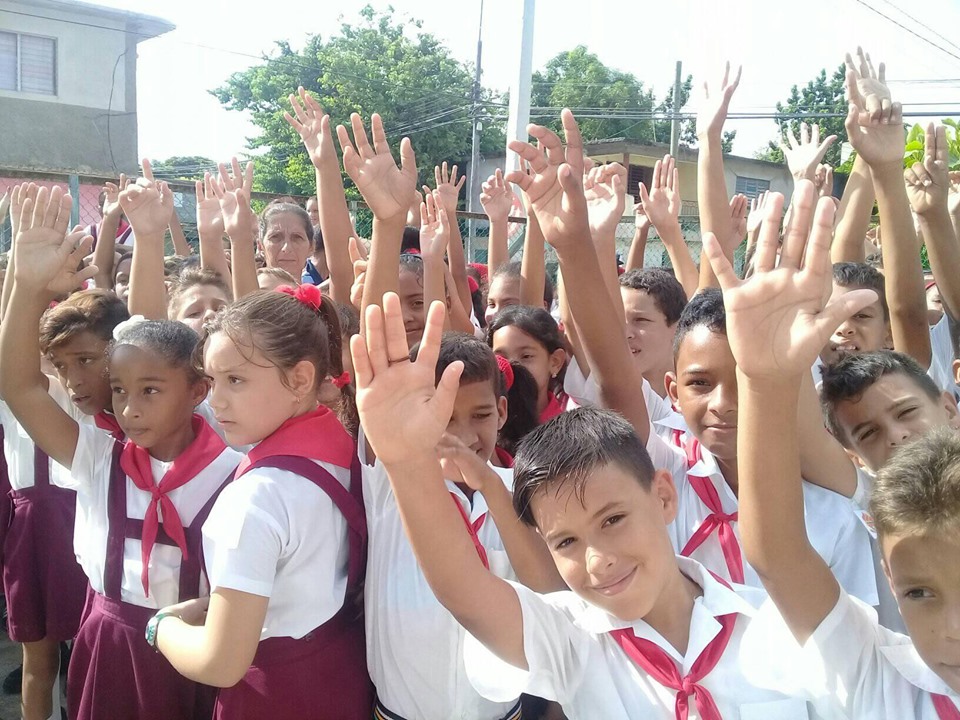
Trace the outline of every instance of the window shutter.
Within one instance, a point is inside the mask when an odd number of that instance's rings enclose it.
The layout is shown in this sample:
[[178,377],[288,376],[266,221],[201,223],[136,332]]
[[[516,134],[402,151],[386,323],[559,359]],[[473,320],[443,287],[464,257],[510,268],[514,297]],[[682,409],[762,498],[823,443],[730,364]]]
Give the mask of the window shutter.
[[21,35],[21,92],[56,95],[56,47],[54,39],[25,35]]
[[17,35],[13,33],[0,31],[0,90],[17,90]]

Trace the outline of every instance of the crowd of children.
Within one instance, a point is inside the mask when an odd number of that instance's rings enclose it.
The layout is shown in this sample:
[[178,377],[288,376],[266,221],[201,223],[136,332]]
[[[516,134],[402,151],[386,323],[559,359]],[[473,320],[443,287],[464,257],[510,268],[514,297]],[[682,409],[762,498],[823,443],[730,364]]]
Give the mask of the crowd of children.
[[[414,147],[403,138],[397,164],[379,115],[334,128],[316,100],[300,88],[285,115],[316,168],[317,195],[305,205],[274,201],[257,215],[250,204],[255,167],[234,161],[196,183],[199,250],[193,254],[176,221],[171,190],[144,161],[140,178],[105,185],[99,226],[69,228],[72,198],[59,187],[16,186],[8,200],[14,236],[0,299],[1,540],[9,636],[23,645],[22,715],[29,720],[59,718],[61,645],[70,647],[63,714],[77,720],[366,720],[887,718],[960,719],[960,366],[951,327],[960,309],[960,175],[951,173],[945,129],[927,127],[923,161],[904,170],[903,112],[867,54],[846,57],[847,132],[857,160],[838,200],[823,156],[834,139],[805,124],[782,145],[795,184],[792,195],[727,196],[722,132],[741,72],[706,85],[697,120],[697,189],[703,245],[699,268],[683,240],[677,163],[667,155],[639,191],[634,247],[619,273],[614,234],[625,207],[626,169],[614,163],[593,167],[571,111],[560,114],[563,136],[531,124],[531,141],[511,142],[523,168],[499,170],[483,184],[480,200],[490,219],[489,264],[467,265],[456,215],[464,178],[444,162],[420,194]],[[374,216],[370,239],[358,238],[344,193],[344,171]],[[522,261],[510,262],[507,225],[520,196],[527,218]],[[643,267],[643,246],[652,227],[668,249],[673,270]],[[546,244],[558,257],[556,284],[547,276]],[[746,243],[744,269],[734,271],[735,251]],[[168,230],[179,254],[163,256]]]

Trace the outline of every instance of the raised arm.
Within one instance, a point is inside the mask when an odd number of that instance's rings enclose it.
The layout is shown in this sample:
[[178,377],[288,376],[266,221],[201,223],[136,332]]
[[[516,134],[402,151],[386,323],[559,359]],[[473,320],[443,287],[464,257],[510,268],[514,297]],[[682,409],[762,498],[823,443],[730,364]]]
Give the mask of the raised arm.
[[785,138],[778,139],[778,144],[784,155],[788,167],[795,183],[805,179],[815,181],[817,170],[830,146],[836,141],[837,135],[830,135],[821,142],[819,126],[815,124],[809,125],[803,121],[799,126],[799,136],[794,135],[792,128],[788,125],[785,132]]
[[512,184],[504,182],[502,171],[498,169],[481,186],[480,202],[489,219],[488,259],[487,264],[491,273],[509,261],[508,240],[508,218],[514,196]]
[[231,272],[233,296],[235,300],[259,290],[256,262],[256,241],[259,234],[258,220],[251,206],[250,195],[252,188],[254,168],[252,162],[247,163],[245,170],[241,172],[239,163],[236,158],[232,158],[232,175],[223,163],[219,167],[219,177],[212,178],[210,187],[218,200],[226,232],[231,245]]
[[429,307],[434,302],[447,303],[447,291],[445,284],[444,256],[450,232],[448,216],[437,191],[425,193],[425,201],[421,203],[420,212],[421,221],[420,232],[420,245],[424,271],[423,284],[423,302],[425,307]]
[[399,300],[393,292],[382,299],[383,309],[373,302],[367,306],[366,337],[356,336],[350,339],[357,384],[357,404],[367,441],[388,472],[404,527],[422,571],[437,598],[466,630],[508,663],[524,669],[528,668],[524,650],[522,614],[518,597],[509,584],[485,569],[445,486],[436,449],[452,415],[463,365],[457,361],[446,368],[438,385],[433,386],[444,320],[442,305],[434,303],[430,308],[416,362],[409,362]]
[[193,249],[189,244],[183,231],[178,214],[175,207],[172,208],[170,220],[168,226],[170,233],[175,255],[183,257],[187,257],[193,253]]
[[529,125],[529,133],[540,141],[540,148],[524,142],[512,141],[509,147],[529,162],[533,171],[531,176],[517,170],[507,178],[520,185],[529,196],[539,219],[546,239],[557,252],[571,310],[592,370],[596,375],[605,405],[623,414],[633,425],[644,444],[650,433],[649,417],[640,389],[642,378],[631,358],[625,335],[622,313],[618,315],[609,294],[601,290],[604,286],[603,276],[590,236],[589,222],[583,188],[583,147],[579,129],[571,111],[564,110],[561,116],[566,139],[566,148],[553,132],[541,126]]
[[[435,167],[436,190],[440,193],[447,216],[450,230],[447,251],[448,262],[455,286],[450,292],[458,298],[461,307],[468,308],[473,305],[466,272],[466,260],[464,252],[463,241],[457,217],[459,194],[466,180],[466,175],[458,177],[458,169],[455,164],[448,172],[447,162],[443,162],[441,166]],[[424,186],[424,194],[430,191]]]
[[520,299],[521,304],[539,308],[544,302],[546,277],[545,252],[545,239],[536,214],[532,207],[528,205],[526,230],[524,235],[523,252],[521,263],[521,276]]
[[118,185],[107,181],[104,186],[105,198],[102,210],[103,214],[97,233],[98,240],[94,249],[93,263],[99,269],[94,278],[96,288],[113,289],[113,273],[115,257],[116,237],[122,213],[119,197],[120,193],[127,188],[129,181],[125,174],[121,174]]
[[35,204],[39,187],[34,183],[24,183],[14,187],[11,193],[9,209],[11,224],[11,246],[8,256],[8,263],[0,299],[0,322],[5,315],[14,284],[15,270],[15,245],[19,227],[23,204],[29,197]]
[[644,212],[653,225],[666,248],[677,277],[683,288],[687,298],[692,298],[698,289],[699,279],[699,272],[686,245],[679,222],[681,203],[678,172],[673,158],[666,154],[663,159],[655,164],[650,191],[641,183],[639,193]]
[[797,640],[804,643],[837,602],[840,589],[828,566],[810,544],[805,528],[798,439],[799,387],[819,352],[840,322],[876,298],[872,291],[856,290],[831,301],[832,275],[829,253],[835,209],[832,199],[822,199],[814,209],[814,187],[804,179],[796,184],[792,208],[793,220],[785,235],[778,265],[777,256],[782,195],[774,194],[759,238],[754,275],[740,282],[713,235],[705,237],[706,252],[723,289],[728,338],[738,366],[738,395],[739,529],[745,553]]
[[315,171],[320,224],[328,267],[330,272],[331,296],[338,303],[350,302],[350,290],[353,280],[353,273],[348,244],[349,238],[356,235],[349,213],[341,171],[332,136],[329,117],[316,100],[301,87],[298,91],[298,97],[290,94],[289,99],[295,116],[285,113],[284,117],[298,133],[314,166]]
[[858,155],[855,160],[843,194],[838,212],[838,219],[831,251],[831,258],[834,263],[845,262],[861,262],[865,260],[864,238],[869,227],[875,196],[873,181],[870,171],[865,161]]
[[208,171],[204,176],[204,180],[195,182],[196,204],[196,214],[199,243],[200,264],[202,268],[214,271],[232,288],[232,275],[223,244],[224,232],[224,223],[219,201],[213,187],[215,180]]
[[636,269],[642,269],[645,265],[645,252],[650,228],[652,224],[642,206],[642,202],[634,203],[635,221],[635,232],[628,253],[625,268],[627,272]]
[[170,221],[173,205],[173,195],[166,183],[154,180],[149,160],[144,159],[142,163],[143,176],[120,193],[119,201],[136,235],[131,266],[128,305],[131,314],[139,314],[154,320],[167,319],[166,292],[164,273],[164,235]]
[[28,197],[23,202],[14,251],[17,257],[14,285],[6,315],[0,327],[0,395],[19,422],[41,450],[68,469],[72,465],[79,435],[78,424],[48,395],[48,382],[40,369],[39,326],[41,316],[54,296],[74,290],[95,273],[96,268],[92,266],[76,271],[92,244],[92,237],[83,235],[79,229],[66,236],[72,201],[58,186],[52,189],[39,188],[35,201]]
[[625,197],[626,169],[617,162],[593,168],[584,176],[583,183],[591,235],[604,282],[618,317],[623,318],[624,314],[617,270],[616,235],[617,228],[624,211]]

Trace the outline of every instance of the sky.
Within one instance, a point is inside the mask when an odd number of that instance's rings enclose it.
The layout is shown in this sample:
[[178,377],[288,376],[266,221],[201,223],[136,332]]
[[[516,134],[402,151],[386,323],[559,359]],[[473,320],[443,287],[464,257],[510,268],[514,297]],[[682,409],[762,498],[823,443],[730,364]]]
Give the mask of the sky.
[[[609,66],[633,74],[661,98],[672,84],[677,59],[683,62],[683,74],[693,73],[696,88],[705,79],[718,79],[726,60],[743,65],[743,79],[731,105],[732,112],[773,111],[775,103],[786,98],[792,85],[803,85],[825,67],[830,72],[841,63],[845,52],[861,44],[878,60],[885,60],[891,90],[907,111],[960,112],[960,1],[928,0],[922,4],[899,0],[809,0],[803,4],[778,0],[621,0],[539,0],[535,17],[533,66],[536,71],[558,53],[582,44]],[[155,159],[178,155],[205,155],[219,160],[244,151],[247,137],[257,134],[245,113],[225,110],[209,92],[232,74],[252,66],[281,39],[299,49],[312,33],[327,38],[338,30],[341,19],[353,23],[367,1],[286,0],[275,5],[223,0],[152,0],[99,0],[99,4],[160,16],[176,24],[177,30],[140,44],[138,68],[139,153]],[[485,0],[483,24],[482,84],[505,92],[517,73],[522,0]],[[480,0],[425,3],[419,0],[391,0],[396,12],[423,20],[423,29],[439,37],[458,59],[475,61]],[[727,127],[738,131],[734,153],[751,156],[777,134],[772,119],[731,121]],[[370,0],[376,9],[388,3]]]

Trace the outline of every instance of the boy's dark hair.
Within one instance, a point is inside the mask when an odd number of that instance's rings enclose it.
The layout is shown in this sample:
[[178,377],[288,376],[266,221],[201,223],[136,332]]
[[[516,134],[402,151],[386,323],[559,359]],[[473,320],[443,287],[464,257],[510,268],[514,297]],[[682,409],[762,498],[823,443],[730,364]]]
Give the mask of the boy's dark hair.
[[876,292],[883,310],[885,320],[889,320],[889,312],[885,292],[885,281],[883,275],[875,268],[865,263],[843,262],[833,264],[833,276],[835,284],[843,288],[862,289],[871,289]]
[[188,266],[183,268],[175,275],[168,292],[168,309],[175,308],[183,295],[193,287],[208,285],[218,288],[229,301],[232,295],[230,287],[219,273],[210,269],[202,269],[198,266]]
[[833,365],[824,367],[820,395],[821,407],[827,427],[837,440],[849,448],[852,443],[837,419],[836,410],[840,403],[846,401],[858,401],[866,390],[883,377],[892,374],[899,374],[909,379],[932,400],[937,401],[941,394],[937,386],[922,367],[911,356],[891,350],[882,350],[848,355]]
[[540,492],[548,492],[551,486],[557,489],[562,483],[571,482],[578,497],[582,498],[586,483],[596,470],[612,464],[635,477],[644,489],[650,489],[655,470],[646,449],[630,424],[621,416],[611,411],[592,408],[578,408],[559,415],[532,431],[520,444],[514,466],[514,508],[521,521],[532,527],[536,527],[531,505],[533,497]]
[[659,268],[633,269],[620,277],[619,282],[622,287],[647,293],[653,300],[656,307],[665,317],[668,325],[673,325],[677,323],[687,303],[687,299],[682,286],[676,278],[668,272]]
[[697,293],[684,308],[680,316],[674,338],[673,352],[675,361],[678,356],[683,340],[690,331],[699,326],[706,326],[710,331],[726,335],[726,320],[722,292],[715,288],[707,288]]
[[[494,278],[500,276],[521,279],[522,265],[520,261],[513,261],[502,264],[494,270],[490,280],[492,284]],[[555,292],[553,284],[549,276],[545,276],[544,291],[544,302],[546,309],[552,306],[555,296]]]
[[960,437],[954,428],[941,427],[933,429],[900,449],[879,472],[872,492],[869,509],[879,536],[895,533],[914,534],[933,536],[945,533],[955,533],[960,515]]
[[401,244],[401,253],[410,252],[408,251],[414,250],[419,254],[420,248],[420,229],[412,226],[404,226]]
[[112,353],[120,345],[132,345],[156,353],[172,366],[183,369],[186,373],[190,382],[202,381],[204,376],[193,363],[193,356],[199,338],[195,332],[183,323],[169,320],[146,320],[123,327],[108,349],[108,353]]
[[90,332],[105,341],[109,341],[116,326],[130,317],[127,307],[113,291],[102,289],[92,289],[75,293],[45,313],[40,323],[40,349],[44,355],[83,332]]
[[[486,328],[486,342],[492,349],[495,332],[505,327],[515,326],[540,343],[551,354],[557,350],[562,349],[572,355],[569,346],[552,315],[544,309],[519,305],[509,306],[498,312]],[[566,369],[566,363],[551,383],[551,391],[557,392],[562,390]]]

